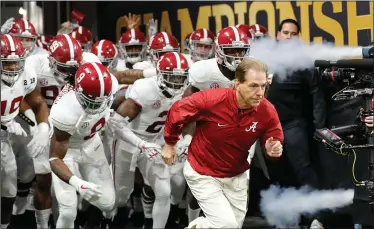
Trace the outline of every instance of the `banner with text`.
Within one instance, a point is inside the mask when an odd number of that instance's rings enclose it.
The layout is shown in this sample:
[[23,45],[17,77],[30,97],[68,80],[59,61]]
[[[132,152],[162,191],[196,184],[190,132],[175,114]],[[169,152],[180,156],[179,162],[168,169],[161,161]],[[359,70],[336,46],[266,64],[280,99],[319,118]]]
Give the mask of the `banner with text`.
[[196,1],[184,2],[176,1],[172,2],[99,2],[98,13],[99,17],[98,24],[99,37],[109,39],[113,41],[118,41],[120,36],[127,28],[126,22],[123,16],[132,13],[141,16],[140,29],[147,34],[146,25],[151,18],[158,19],[158,30],[172,33],[182,44],[185,37],[194,30],[200,28],[208,28],[216,34],[223,28],[230,25],[259,23],[267,28],[271,36],[275,36],[279,24],[283,19],[290,18],[298,20],[301,26],[301,38],[306,41],[319,42],[325,40],[333,42],[337,45],[364,46],[369,44],[374,38],[374,2],[344,1],[324,2],[320,1],[272,2],[257,1],[253,2],[208,2]]

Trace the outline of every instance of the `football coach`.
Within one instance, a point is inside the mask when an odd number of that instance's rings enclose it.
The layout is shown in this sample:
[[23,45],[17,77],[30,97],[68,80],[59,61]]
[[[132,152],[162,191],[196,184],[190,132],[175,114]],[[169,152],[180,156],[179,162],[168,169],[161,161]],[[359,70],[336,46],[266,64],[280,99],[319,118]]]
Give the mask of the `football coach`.
[[234,88],[214,89],[202,91],[182,99],[173,104],[168,113],[164,133],[165,145],[162,151],[162,155],[165,163],[171,165],[177,161],[176,144],[182,132],[183,126],[189,123],[196,122],[196,129],[189,149],[188,158],[184,167],[184,174],[188,185],[206,217],[200,217],[190,223],[189,228],[241,228],[246,214],[247,206],[247,197],[248,183],[245,171],[249,169],[248,156],[248,151],[258,138],[262,142],[267,158],[279,158],[282,154],[283,133],[277,113],[272,104],[263,96],[267,85],[267,66],[255,58],[249,57],[241,61],[236,70]]

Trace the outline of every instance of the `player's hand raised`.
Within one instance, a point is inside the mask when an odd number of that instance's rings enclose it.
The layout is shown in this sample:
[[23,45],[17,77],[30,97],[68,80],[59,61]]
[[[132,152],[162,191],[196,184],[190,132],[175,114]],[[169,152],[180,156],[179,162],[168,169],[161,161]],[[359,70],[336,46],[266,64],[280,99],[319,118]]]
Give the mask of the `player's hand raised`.
[[16,20],[12,17],[8,19],[1,27],[1,33],[3,34],[7,34],[10,30],[12,27],[14,23],[14,20]]
[[162,155],[163,159],[166,164],[171,165],[175,164],[176,161],[178,157],[176,147],[176,145],[171,145],[165,144],[162,150]]
[[90,202],[98,200],[101,196],[102,195],[101,188],[101,187],[93,183],[88,182],[81,179],[76,176],[72,176],[69,181],[69,184],[73,186],[84,199]]

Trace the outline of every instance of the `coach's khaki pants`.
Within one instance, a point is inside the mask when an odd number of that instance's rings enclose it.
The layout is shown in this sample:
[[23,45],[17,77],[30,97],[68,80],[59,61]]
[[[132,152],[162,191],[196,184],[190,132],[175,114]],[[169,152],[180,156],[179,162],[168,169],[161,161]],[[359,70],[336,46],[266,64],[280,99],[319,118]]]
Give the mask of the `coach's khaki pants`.
[[187,160],[184,167],[184,174],[188,185],[193,195],[197,200],[199,205],[205,214],[205,217],[200,217],[190,223],[189,228],[195,226],[195,228],[241,228],[247,211],[247,197],[248,183],[247,176],[245,172],[234,177],[228,178],[216,178],[209,176],[201,175],[194,170]]

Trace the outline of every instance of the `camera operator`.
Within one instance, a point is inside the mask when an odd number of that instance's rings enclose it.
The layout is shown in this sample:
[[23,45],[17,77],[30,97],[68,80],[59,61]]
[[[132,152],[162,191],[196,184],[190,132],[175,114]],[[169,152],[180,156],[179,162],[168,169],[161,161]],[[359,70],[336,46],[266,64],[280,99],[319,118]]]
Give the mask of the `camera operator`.
[[[269,169],[270,177],[275,178],[281,184],[291,185],[295,184],[299,186],[308,185],[314,188],[319,188],[319,183],[316,171],[312,165],[310,152],[311,134],[314,128],[320,128],[325,127],[325,104],[323,94],[319,87],[319,77],[314,75],[312,70],[307,69],[295,72],[285,79],[281,79],[275,72],[268,94],[268,99],[275,107],[281,122],[285,137],[284,144],[285,153],[286,157],[282,158],[279,162],[267,162]],[[286,19],[281,22],[278,29],[277,38],[278,42],[285,42],[292,38],[298,37],[300,32],[300,26],[298,22],[292,19]],[[295,174],[297,182],[291,181],[289,177]],[[292,174],[287,174],[286,170],[290,170]]]

